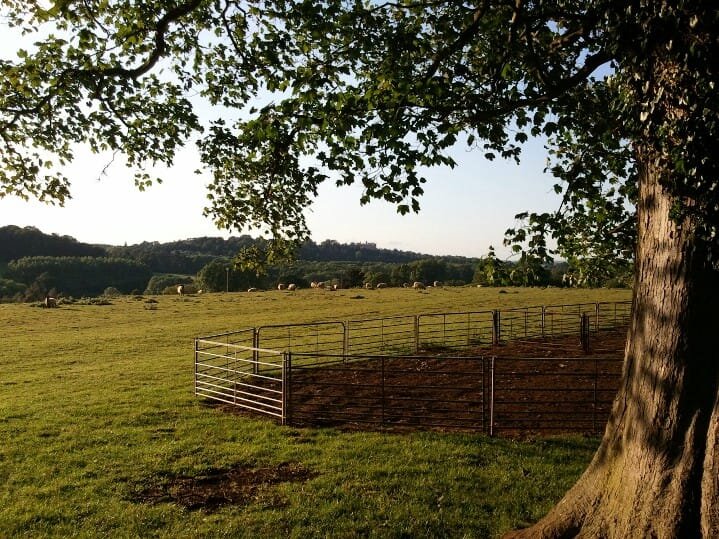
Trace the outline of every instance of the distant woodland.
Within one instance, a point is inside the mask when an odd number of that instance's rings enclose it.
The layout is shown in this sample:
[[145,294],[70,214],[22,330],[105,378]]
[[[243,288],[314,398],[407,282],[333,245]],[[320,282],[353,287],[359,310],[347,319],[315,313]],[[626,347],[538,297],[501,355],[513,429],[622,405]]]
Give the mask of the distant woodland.
[[299,287],[309,287],[311,282],[320,281],[346,288],[384,283],[388,286],[400,286],[418,281],[428,284],[438,281],[447,286],[479,285],[488,286],[625,286],[629,278],[628,269],[620,266],[613,274],[604,275],[601,282],[578,278],[571,266],[565,262],[548,264],[522,257],[516,261],[499,260],[491,247],[486,257],[433,256],[411,252],[378,248],[374,243],[356,243],[344,244],[331,240],[307,243],[298,251],[295,262],[269,267],[263,275],[241,270],[234,261],[239,250],[253,246],[257,240],[245,235],[229,238],[203,237],[163,243],[148,242],[127,246],[93,245],[79,242],[72,237],[45,233],[33,227],[11,226],[0,227],[0,299],[4,301],[37,301],[48,295],[59,297],[87,297],[118,294],[151,294],[174,293],[178,284],[183,284],[188,292],[204,291],[211,292],[275,288],[279,284],[295,283]]

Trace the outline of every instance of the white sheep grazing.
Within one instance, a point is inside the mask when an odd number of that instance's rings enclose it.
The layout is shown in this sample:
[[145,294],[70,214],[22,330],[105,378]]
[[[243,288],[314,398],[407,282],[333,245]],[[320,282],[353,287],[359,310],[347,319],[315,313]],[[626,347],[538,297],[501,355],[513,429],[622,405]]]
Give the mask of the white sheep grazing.
[[286,288],[285,284],[281,283],[279,285],[278,283],[277,289],[280,290],[280,291],[285,289]]
[[412,288],[415,289],[424,289],[426,288],[424,284],[421,282],[417,281],[413,283]]
[[370,290],[368,289],[372,289],[372,284],[370,283],[365,283],[365,289]]
[[184,285],[181,284],[177,286],[177,291],[178,295],[182,296],[184,293]]
[[46,295],[44,301],[44,307],[47,308],[53,308],[57,307],[57,302],[56,298]]
[[297,289],[297,285],[293,283],[292,283],[288,285],[287,288],[288,291],[295,291]]
[[378,283],[376,287],[378,289],[382,289],[387,287],[387,283],[386,283],[380,282],[382,283]]
[[331,289],[332,291],[336,291],[340,289],[340,286],[338,284],[334,284],[331,287]]
[[402,284],[403,288],[410,288],[410,284],[406,282]]
[[327,285],[325,282],[322,281],[317,283],[317,288],[321,289],[325,289]]
[[310,285],[312,289],[314,289],[318,287],[318,283],[314,281],[312,281]]
[[248,288],[247,292],[256,292],[257,290],[257,288],[251,287],[252,288]]
[[441,285],[440,281],[435,280],[433,284],[433,285],[435,288],[440,286]]

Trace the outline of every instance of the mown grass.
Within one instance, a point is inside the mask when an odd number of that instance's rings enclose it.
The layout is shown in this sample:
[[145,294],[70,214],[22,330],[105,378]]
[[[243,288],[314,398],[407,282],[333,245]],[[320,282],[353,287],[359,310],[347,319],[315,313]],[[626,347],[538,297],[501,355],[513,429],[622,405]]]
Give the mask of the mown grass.
[[[54,310],[23,305],[0,305],[0,325],[3,329],[0,364],[0,537],[492,537],[541,517],[577,478],[596,446],[596,440],[574,437],[524,441],[491,439],[481,435],[429,433],[402,434],[341,432],[329,429],[300,429],[278,426],[269,420],[227,414],[193,397],[192,337],[257,325],[452,310],[476,310],[527,305],[623,300],[629,297],[627,290],[542,290],[452,288],[421,293],[413,290],[349,290],[332,293],[316,291],[216,294],[188,297],[158,297],[155,310],[141,300],[128,297],[113,300],[113,305],[66,305]],[[197,475],[212,469],[236,466],[270,466],[294,461],[315,473],[309,481],[262,488],[246,505],[224,507],[215,512],[191,511],[171,503],[137,503],[136,493],[173,475]]]

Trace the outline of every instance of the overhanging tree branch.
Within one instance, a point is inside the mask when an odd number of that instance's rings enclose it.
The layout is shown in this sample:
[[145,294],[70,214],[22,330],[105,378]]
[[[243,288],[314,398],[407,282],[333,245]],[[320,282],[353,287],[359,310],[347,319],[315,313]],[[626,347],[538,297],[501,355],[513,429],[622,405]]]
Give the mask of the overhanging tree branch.
[[471,22],[450,45],[446,47],[434,55],[431,64],[423,77],[425,81],[429,80],[436,72],[442,63],[444,61],[452,55],[457,52],[470,43],[480,26],[482,19],[486,12],[490,4],[489,0],[484,0],[480,6],[474,11]]

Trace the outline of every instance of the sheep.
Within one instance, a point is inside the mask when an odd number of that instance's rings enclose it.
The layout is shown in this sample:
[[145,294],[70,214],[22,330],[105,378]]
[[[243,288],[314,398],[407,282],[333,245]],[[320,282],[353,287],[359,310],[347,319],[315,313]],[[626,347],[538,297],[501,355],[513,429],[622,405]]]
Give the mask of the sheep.
[[248,288],[247,292],[256,292],[257,290],[257,288],[251,287],[249,288]]
[[183,296],[184,292],[184,285],[181,284],[177,286],[177,291],[178,295]]
[[321,281],[317,283],[317,288],[320,289],[325,289],[327,285],[328,284],[323,281]]
[[57,306],[57,299],[48,295],[45,296],[43,307],[48,308],[56,308]]
[[376,285],[376,288],[379,289],[386,288],[387,286],[387,284],[382,282]]
[[297,289],[297,285],[294,283],[290,283],[292,284],[288,284],[287,289],[289,291],[294,291]]
[[441,285],[440,281],[435,280],[433,284],[433,285],[435,288],[440,286]]
[[410,284],[406,282],[405,281],[402,285],[403,288],[410,288]]
[[338,284],[334,284],[331,287],[331,289],[332,291],[336,291],[340,289],[340,286]]
[[318,288],[318,283],[314,281],[312,281],[310,285],[312,289]]
[[285,284],[281,283],[279,285],[278,283],[277,289],[281,291],[285,289],[286,288]]
[[369,290],[372,289],[372,284],[370,283],[365,283],[365,289]]
[[412,286],[413,289],[424,289],[426,288],[424,284],[422,282],[416,281],[415,281]]

